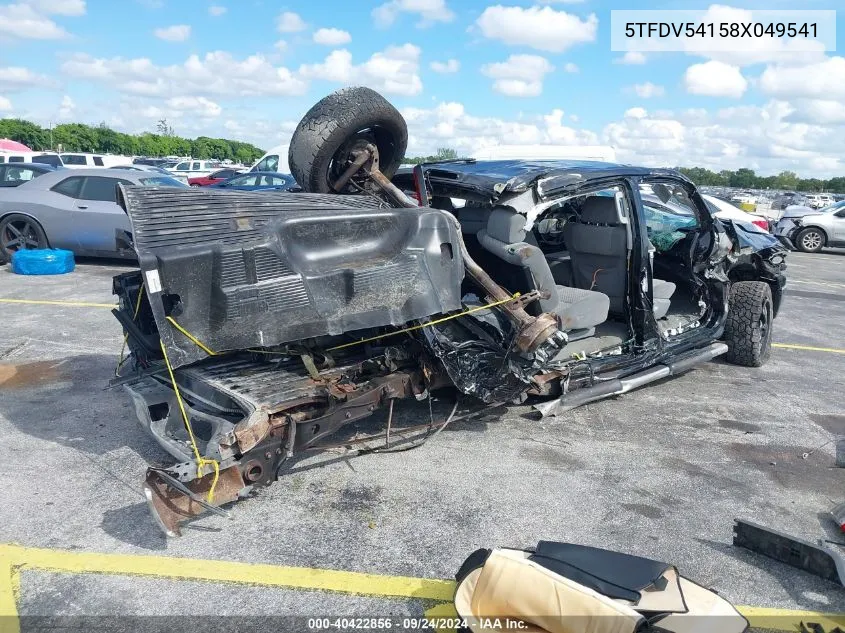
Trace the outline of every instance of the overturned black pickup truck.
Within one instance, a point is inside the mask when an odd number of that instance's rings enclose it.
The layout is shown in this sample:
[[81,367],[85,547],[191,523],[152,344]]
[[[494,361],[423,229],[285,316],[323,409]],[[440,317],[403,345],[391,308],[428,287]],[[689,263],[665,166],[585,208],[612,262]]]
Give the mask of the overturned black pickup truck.
[[[402,116],[378,94],[366,88],[348,88],[324,98],[307,113],[293,136],[288,160],[303,193],[260,193],[120,187],[119,198],[130,219],[140,270],[114,277],[120,305],[114,312],[126,333],[130,354],[115,381],[131,395],[140,422],[178,463],[149,469],[143,486],[154,516],[166,534],[179,535],[181,522],[241,498],[277,479],[297,454],[324,445],[339,429],[403,398],[430,399],[432,390],[450,388],[478,406],[530,401],[540,415],[559,415],[576,406],[637,388],[722,355],[735,364],[758,367],[769,358],[773,323],[783,295],[786,249],[752,224],[714,219],[691,181],[673,171],[594,162],[456,160],[399,169],[408,137]],[[453,419],[449,418],[420,427],[424,433]]]

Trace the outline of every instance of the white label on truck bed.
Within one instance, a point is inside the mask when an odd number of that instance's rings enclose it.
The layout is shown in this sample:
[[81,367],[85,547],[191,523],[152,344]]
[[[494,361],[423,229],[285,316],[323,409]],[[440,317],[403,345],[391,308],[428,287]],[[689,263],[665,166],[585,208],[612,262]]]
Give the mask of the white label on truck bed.
[[157,270],[151,270],[145,271],[147,290],[151,293],[156,293],[161,291],[161,284],[159,274]]

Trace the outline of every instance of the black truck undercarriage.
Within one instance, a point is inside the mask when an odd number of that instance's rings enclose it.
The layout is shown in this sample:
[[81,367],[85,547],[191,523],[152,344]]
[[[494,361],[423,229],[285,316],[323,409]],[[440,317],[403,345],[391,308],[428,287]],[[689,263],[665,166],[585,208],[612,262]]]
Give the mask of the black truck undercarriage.
[[[140,422],[180,464],[166,469],[150,468],[144,491],[164,531],[175,536],[183,519],[246,495],[252,488],[274,482],[286,460],[305,449],[317,446],[342,426],[367,416],[398,398],[428,398],[437,387],[453,385],[487,403],[510,401],[528,391],[551,393],[550,375],[541,383],[533,378],[566,338],[551,315],[530,316],[525,309],[539,294],[510,295],[497,284],[467,256],[456,220],[449,213],[431,208],[390,209],[365,196],[283,195],[197,191],[175,192],[145,188],[124,188],[120,197],[131,217],[141,270],[117,276],[113,286],[122,306],[114,312],[127,334],[133,368],[120,379],[133,399]],[[466,270],[474,270],[481,281],[473,283],[477,294],[464,296]]]
[[[221,507],[275,481],[305,451],[330,447],[340,429],[387,408],[385,433],[342,438],[341,446],[388,451],[418,444],[452,421],[489,406],[535,398],[535,410],[551,415],[685,371],[730,350],[721,336],[757,364],[766,359],[771,331],[751,322],[755,338],[745,341],[727,313],[730,287],[746,285],[731,310],[772,319],[784,280],[781,248],[732,226],[727,233],[710,219],[678,243],[678,282],[694,286],[702,306],[692,330],[668,335],[656,325],[646,233],[623,191],[642,178],[667,179],[697,197],[693,185],[672,172],[601,164],[555,164],[525,163],[418,167],[413,174],[414,200],[390,180],[405,150],[393,108],[368,89],[348,89],[378,104],[372,121],[349,117],[347,90],[329,96],[307,114],[291,145],[291,168],[310,193],[271,193],[119,187],[118,200],[129,216],[140,270],[116,276],[113,285],[120,304],[114,313],[124,329],[130,354],[112,385],[122,385],[131,397],[140,423],[178,463],[149,469],[143,489],[155,519],[167,535],[178,535],[182,523],[203,512],[225,513]],[[608,317],[608,297],[589,286],[550,285],[531,272],[529,259],[548,272],[548,259],[522,229],[567,199],[602,196],[609,182],[617,193],[591,202],[620,221],[614,230],[629,233],[620,258],[625,267],[613,325],[623,335],[603,337],[593,328]],[[403,428],[392,427],[394,401],[412,398],[429,402],[429,421]],[[432,393],[443,387],[468,397],[469,411],[458,416],[458,401],[448,416],[435,420],[431,410]],[[308,137],[325,118],[341,117],[352,137],[326,149],[328,135]],[[472,204],[470,217],[457,218],[448,196],[460,195]],[[480,232],[471,228],[476,222],[505,234],[499,248]],[[575,309],[549,309],[553,292],[570,300]],[[600,306],[580,313],[578,301],[586,298]],[[606,340],[613,343],[580,349],[582,342]]]

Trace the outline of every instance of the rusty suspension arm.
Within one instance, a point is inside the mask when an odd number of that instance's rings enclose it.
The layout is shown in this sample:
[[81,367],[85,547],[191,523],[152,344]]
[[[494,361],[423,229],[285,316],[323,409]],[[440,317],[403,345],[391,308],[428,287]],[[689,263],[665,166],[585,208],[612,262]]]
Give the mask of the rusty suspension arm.
[[[517,329],[516,348],[522,352],[533,352],[551,339],[556,348],[566,342],[565,335],[559,330],[557,317],[549,313],[544,313],[536,317],[529,315],[518,300],[501,306]],[[420,205],[394,185],[378,168],[378,150],[375,145],[369,144],[357,153],[354,160],[333,186],[336,191],[342,188],[355,174],[362,170],[368,174],[370,182],[398,206],[408,208],[416,208]],[[494,301],[506,301],[512,296],[494,280],[470,255],[465,244],[458,220],[452,215],[453,221],[458,229],[461,253],[467,273],[488,295]]]

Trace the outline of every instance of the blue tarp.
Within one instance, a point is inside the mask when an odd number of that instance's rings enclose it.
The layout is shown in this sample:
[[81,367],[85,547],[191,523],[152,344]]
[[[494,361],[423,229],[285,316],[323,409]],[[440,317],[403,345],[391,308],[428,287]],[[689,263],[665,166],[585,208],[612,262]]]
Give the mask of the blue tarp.
[[23,250],[13,253],[11,260],[11,268],[13,273],[25,275],[43,275],[64,274],[73,271],[75,267],[73,251],[58,249],[37,249],[35,250]]

